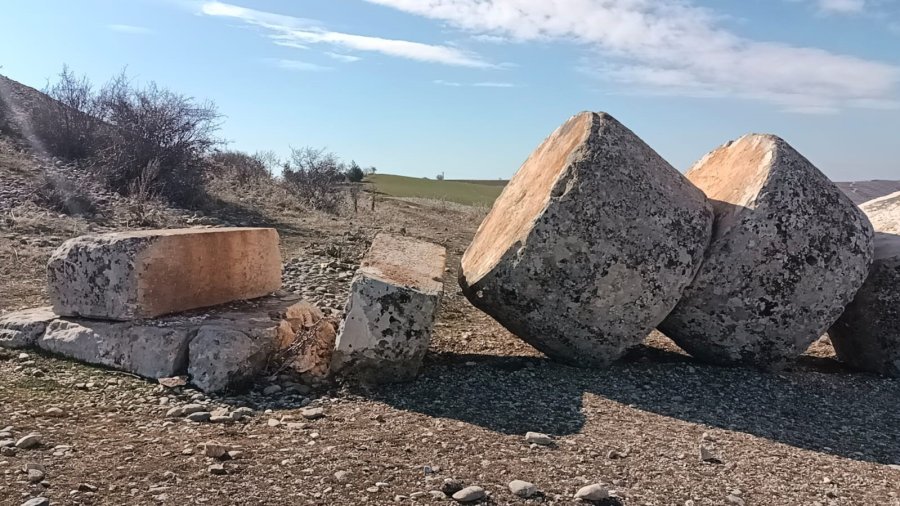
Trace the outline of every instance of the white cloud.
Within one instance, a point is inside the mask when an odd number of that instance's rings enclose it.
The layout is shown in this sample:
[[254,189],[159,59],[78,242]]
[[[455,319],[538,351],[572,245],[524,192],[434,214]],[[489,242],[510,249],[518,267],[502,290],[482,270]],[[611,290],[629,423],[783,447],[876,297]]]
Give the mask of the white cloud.
[[823,112],[875,102],[892,103],[897,102],[897,88],[900,83],[900,66],[816,49],[748,39],[727,30],[715,13],[685,0],[365,0],[413,14],[442,21],[475,35],[507,38],[517,41],[568,41],[588,47],[591,55],[585,66],[592,74],[650,92],[697,96],[726,96],[765,101],[796,112]]
[[331,52],[324,53],[331,58],[342,62],[351,63],[356,62],[362,59],[361,57],[350,55]]
[[271,30],[272,36],[282,45],[293,43],[303,46],[307,44],[324,44],[357,51],[372,52],[419,61],[475,68],[491,68],[495,66],[474,54],[446,45],[435,45],[403,40],[351,34],[325,30],[316,21],[260,11],[220,2],[207,2],[202,5],[201,12],[205,15],[238,19],[249,24]]
[[333,68],[312,63],[290,59],[270,59],[269,62],[282,69],[288,70],[310,72],[318,72],[331,70]]
[[441,80],[437,80],[433,81],[433,83],[438,85],[452,87],[462,87],[463,85],[462,83],[449,81]]
[[866,6],[866,0],[817,0],[818,7],[820,11],[828,13],[838,13],[842,14],[862,12]]
[[153,33],[153,31],[146,27],[133,25],[123,24],[112,24],[107,26],[110,30],[121,33],[140,35],[145,35]]

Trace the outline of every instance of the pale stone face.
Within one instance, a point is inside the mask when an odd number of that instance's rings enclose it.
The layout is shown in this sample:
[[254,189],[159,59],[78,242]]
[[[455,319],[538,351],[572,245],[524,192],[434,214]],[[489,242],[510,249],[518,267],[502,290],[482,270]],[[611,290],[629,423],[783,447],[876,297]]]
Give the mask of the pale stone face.
[[875,259],[865,282],[838,321],[828,332],[839,358],[854,367],[900,378],[900,192],[866,202],[860,206],[875,226]]
[[695,165],[686,176],[708,195],[716,215],[713,237],[701,269],[674,310],[658,328],[697,359],[718,363],[744,362],[767,368],[780,368],[798,356],[834,322],[864,280],[873,255],[872,227],[857,207],[815,167],[780,138],[767,135],[747,135],[710,153]]
[[370,382],[388,382],[412,379],[417,374],[429,345],[435,319],[442,293],[442,279],[446,253],[444,247],[414,239],[386,234],[378,234],[353,280],[345,318],[339,331],[332,360],[332,371]]
[[632,132],[605,113],[580,113],[559,128],[530,156],[495,203],[463,257],[459,282],[470,301],[524,340],[555,359],[582,366],[605,365],[642,340],[673,307],[698,268],[711,233],[712,214],[704,195]]
[[43,334],[47,325],[58,316],[49,307],[41,307],[8,313],[0,317],[0,347],[9,348],[27,348],[33,346]]
[[239,300],[261,297],[280,288],[281,278],[281,264],[277,232],[271,229],[224,228],[220,229],[186,229],[127,232],[81,237],[68,241],[53,254],[48,265],[48,283],[54,311],[65,316],[120,320],[147,318]]

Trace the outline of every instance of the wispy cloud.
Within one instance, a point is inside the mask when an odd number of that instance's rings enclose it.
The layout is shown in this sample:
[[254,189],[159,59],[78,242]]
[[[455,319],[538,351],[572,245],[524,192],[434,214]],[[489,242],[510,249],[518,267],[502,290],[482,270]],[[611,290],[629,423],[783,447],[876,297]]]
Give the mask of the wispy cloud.
[[314,72],[319,72],[333,70],[329,67],[303,61],[290,59],[269,59],[268,62],[282,69],[295,71]]
[[133,25],[123,24],[111,24],[106,27],[113,31],[121,33],[140,35],[146,35],[154,33],[152,30],[146,27]]
[[310,44],[322,44],[356,51],[371,52],[418,61],[474,68],[491,68],[495,66],[476,55],[456,47],[445,45],[434,45],[411,41],[345,33],[326,30],[317,21],[256,10],[219,2],[207,2],[201,5],[201,13],[211,16],[231,18],[271,31],[270,36],[282,45],[292,43],[304,46]]
[[502,82],[486,82],[464,83],[454,81],[436,80],[432,82],[438,85],[452,87],[471,87],[494,88],[513,88],[518,86],[514,83]]
[[821,12],[828,13],[836,13],[841,14],[858,13],[863,12],[866,7],[866,0],[816,0],[818,8]]
[[350,55],[331,52],[324,53],[331,58],[342,62],[351,63],[356,62],[362,59],[361,57]]
[[[827,112],[849,107],[867,107],[873,103],[898,104],[897,88],[900,83],[900,67],[887,63],[839,54],[820,49],[745,38],[724,28],[720,15],[686,0],[365,0],[371,3],[390,7],[412,14],[442,21],[474,35],[507,38],[516,41],[564,41],[581,45],[588,49],[587,67],[591,73],[604,79],[628,85],[630,89],[683,95],[736,97],[772,103],[794,112]],[[851,9],[855,0],[831,0],[833,8]]]

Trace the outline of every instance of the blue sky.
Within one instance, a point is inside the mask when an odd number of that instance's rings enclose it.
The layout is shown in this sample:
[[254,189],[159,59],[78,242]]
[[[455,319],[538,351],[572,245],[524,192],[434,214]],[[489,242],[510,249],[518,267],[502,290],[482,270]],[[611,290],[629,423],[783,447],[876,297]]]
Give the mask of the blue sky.
[[443,171],[448,178],[508,178],[539,142],[567,118],[582,110],[609,111],[682,171],[710,149],[750,131],[779,134],[835,180],[900,179],[900,0],[254,0],[215,2],[184,0],[0,0],[0,73],[39,88],[65,64],[99,84],[125,67],[138,81],[152,80],[193,97],[213,99],[226,117],[222,134],[234,147],[250,151],[271,149],[284,155],[290,146],[322,146],[380,172],[432,177]]

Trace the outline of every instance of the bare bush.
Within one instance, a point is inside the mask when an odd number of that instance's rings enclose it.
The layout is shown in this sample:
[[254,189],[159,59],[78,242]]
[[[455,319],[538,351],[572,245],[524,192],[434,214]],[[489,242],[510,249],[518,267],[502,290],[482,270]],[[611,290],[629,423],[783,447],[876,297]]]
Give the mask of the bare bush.
[[198,103],[190,98],[159,87],[153,82],[142,88],[132,85],[123,73],[105,86],[98,96],[100,118],[110,127],[103,129],[102,148],[97,154],[95,168],[106,185],[119,193],[130,194],[134,183],[142,177],[147,167],[154,165],[156,169],[151,181],[142,183],[150,186],[160,197],[177,204],[193,205],[201,195],[206,154],[221,141],[214,137],[220,117],[214,104],[207,102]]
[[252,155],[239,151],[231,150],[217,151],[210,156],[211,172],[214,176],[227,178],[242,187],[259,184],[271,180],[273,167],[278,166],[278,160],[273,152],[259,152]]
[[304,148],[292,148],[290,158],[285,164],[283,171],[284,184],[298,197],[302,204],[313,209],[334,213],[338,211],[342,200],[341,189],[341,183],[344,179],[344,164],[333,154],[322,149]]
[[71,160],[83,159],[93,155],[96,145],[96,133],[99,127],[97,98],[91,82],[86,76],[78,77],[65,65],[55,82],[44,87],[43,94],[35,105],[32,119],[35,132],[52,155]]
[[82,191],[70,182],[59,177],[46,174],[34,189],[34,202],[44,207],[70,216],[89,216],[95,214],[97,210],[93,201]]

